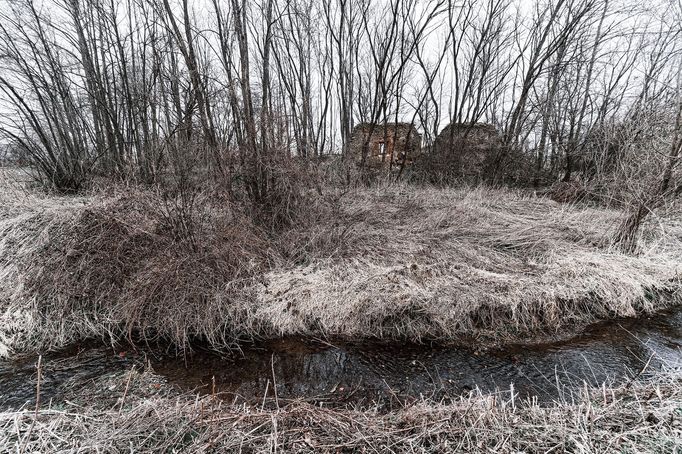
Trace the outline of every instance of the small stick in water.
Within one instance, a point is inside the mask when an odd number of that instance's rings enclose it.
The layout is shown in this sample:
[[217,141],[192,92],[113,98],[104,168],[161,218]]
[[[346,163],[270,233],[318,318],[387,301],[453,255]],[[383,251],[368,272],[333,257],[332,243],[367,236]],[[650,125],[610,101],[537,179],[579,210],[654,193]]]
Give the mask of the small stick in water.
[[276,406],[279,411],[279,404],[278,400],[277,387],[275,375],[274,362],[274,353],[272,353],[271,360],[271,366],[273,382],[273,387]]
[[36,398],[35,415],[37,416],[39,411],[40,403],[40,390],[42,370],[42,355],[39,355],[37,366],[37,377],[36,394]]
[[40,388],[42,369],[42,355],[39,355],[37,366],[36,365],[37,371],[36,400],[35,412],[33,420],[25,436],[20,450],[20,454],[23,454],[29,442],[37,419],[40,406]]
[[128,376],[127,382],[124,391],[123,395],[121,399],[121,402],[119,410],[119,414],[122,412],[124,404],[129,388],[134,370],[135,370],[135,365],[133,365]]

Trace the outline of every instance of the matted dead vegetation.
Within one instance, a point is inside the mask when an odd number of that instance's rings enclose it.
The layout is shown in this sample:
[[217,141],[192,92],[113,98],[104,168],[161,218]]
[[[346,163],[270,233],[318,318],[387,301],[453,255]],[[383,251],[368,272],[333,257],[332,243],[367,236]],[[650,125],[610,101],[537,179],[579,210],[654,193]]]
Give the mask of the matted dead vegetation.
[[302,335],[456,340],[478,338],[481,342],[520,341],[570,331],[600,319],[651,312],[679,302],[682,267],[682,229],[675,219],[655,219],[644,231],[639,255],[620,254],[609,242],[622,214],[616,211],[567,205],[509,190],[418,188],[398,185],[309,196],[310,202],[291,227],[273,233],[261,230],[226,200],[200,193],[193,195],[191,209],[156,192],[137,189],[79,198],[40,197],[30,194],[3,198],[0,210],[0,288],[1,314],[0,353],[66,344],[76,338],[132,335],[146,339],[161,337],[185,348],[194,338],[206,341],[216,348],[226,348],[243,338]]
[[563,329],[611,316],[630,316],[655,310],[679,299],[681,245],[679,226],[669,223],[650,225],[644,236],[642,252],[636,256],[625,255],[610,246],[611,234],[618,224],[620,213],[608,210],[569,206],[512,192],[493,190],[443,190],[400,187],[356,192],[345,199],[342,219],[317,229],[345,228],[344,242],[333,257],[314,260],[294,268],[272,270],[266,274],[266,284],[259,288],[259,318],[270,320],[281,333],[321,331],[356,336],[362,335],[451,338],[459,335],[522,336],[545,329]]
[[474,452],[503,453],[578,452],[583,453],[632,452],[678,452],[682,443],[682,388],[678,380],[661,376],[656,382],[633,383],[614,389],[586,389],[577,399],[543,406],[513,398],[510,391],[487,396],[474,392],[447,404],[424,401],[385,413],[370,409],[326,409],[299,401],[276,404],[268,398],[266,406],[233,406],[214,396],[198,397],[173,391],[149,370],[142,372],[129,371],[103,378],[92,384],[90,393],[79,393],[72,398],[40,407],[0,413],[0,451],[5,452],[254,452],[338,453],[343,452],[431,453]]

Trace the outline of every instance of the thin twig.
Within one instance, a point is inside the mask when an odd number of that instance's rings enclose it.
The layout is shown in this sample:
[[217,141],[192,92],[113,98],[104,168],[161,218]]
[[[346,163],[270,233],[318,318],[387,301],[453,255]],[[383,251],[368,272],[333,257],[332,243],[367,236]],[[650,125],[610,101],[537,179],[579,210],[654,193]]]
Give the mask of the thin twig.
[[122,396],[119,410],[119,414],[121,413],[124,407],[124,403],[128,392],[132,377],[133,374],[135,369],[135,365],[133,365],[128,375],[128,377],[124,391],[123,396]]

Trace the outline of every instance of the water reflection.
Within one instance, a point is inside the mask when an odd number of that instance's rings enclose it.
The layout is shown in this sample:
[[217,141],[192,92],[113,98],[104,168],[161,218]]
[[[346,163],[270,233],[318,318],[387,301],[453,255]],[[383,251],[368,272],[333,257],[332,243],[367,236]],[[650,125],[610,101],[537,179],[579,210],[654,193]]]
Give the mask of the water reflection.
[[[541,401],[568,399],[585,383],[591,386],[622,383],[636,376],[647,376],[663,369],[682,371],[682,308],[650,318],[622,320],[592,326],[580,336],[569,341],[530,346],[512,345],[500,350],[483,352],[444,346],[370,342],[359,343],[290,338],[249,347],[227,359],[205,351],[187,358],[163,357],[154,352],[121,354],[119,350],[90,345],[78,346],[44,357],[41,384],[41,399],[45,403],[86,387],[100,376],[128,369],[135,363],[142,367],[149,358],[154,370],[182,389],[216,394],[235,402],[265,402],[269,405],[290,399],[305,399],[324,405],[378,405],[391,407],[422,398],[445,400],[478,388],[485,392],[513,390],[521,398],[536,396]],[[17,408],[23,405],[35,405],[36,356],[18,361],[0,362],[0,408]]]
[[[89,343],[83,345],[77,344],[56,353],[48,353],[40,359],[40,394],[42,407],[49,406],[51,402],[63,400],[72,392],[77,392],[88,386],[103,375],[114,373],[129,369],[134,363],[141,367],[143,363],[140,357],[135,357],[98,345]],[[38,380],[39,356],[32,356],[12,361],[0,361],[0,410],[35,406]]]
[[198,353],[185,364],[163,359],[156,361],[154,366],[157,371],[185,389],[222,393],[224,397],[238,401],[252,401],[276,395],[278,399],[302,398],[322,402],[367,404],[378,401],[388,405],[421,398],[444,399],[462,394],[477,387],[486,392],[513,389],[522,398],[536,396],[543,402],[560,398],[567,399],[586,383],[591,386],[622,383],[639,375],[646,376],[662,369],[679,369],[682,365],[682,309],[650,318],[605,323],[592,326],[580,337],[564,342],[532,346],[514,345],[501,350],[479,353],[466,349],[430,345],[334,342],[330,344],[306,339],[290,338],[248,349],[231,359],[222,359],[210,354]]

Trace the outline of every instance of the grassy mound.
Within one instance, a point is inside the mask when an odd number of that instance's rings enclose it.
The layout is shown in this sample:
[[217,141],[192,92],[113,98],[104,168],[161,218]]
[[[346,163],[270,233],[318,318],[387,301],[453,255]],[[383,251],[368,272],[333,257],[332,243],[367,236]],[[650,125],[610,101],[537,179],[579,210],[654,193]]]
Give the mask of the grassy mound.
[[418,452],[488,452],[492,453],[537,452],[676,452],[682,437],[682,389],[679,380],[672,379],[608,389],[587,390],[578,398],[544,407],[512,398],[509,392],[486,396],[473,393],[447,405],[424,401],[389,413],[366,410],[320,408],[303,402],[267,402],[267,407],[232,406],[213,396],[200,398],[190,394],[177,394],[150,371],[130,372],[102,378],[93,384],[88,392],[72,396],[67,401],[47,403],[40,408],[0,412],[0,451],[5,452],[163,452],[308,452],[312,453],[371,452],[409,453]]
[[[17,339],[24,339],[24,348],[32,345],[61,345],[77,338],[108,334],[115,337],[136,332],[148,339],[158,336],[170,338],[183,346],[192,338],[200,337],[219,345],[226,339],[233,339],[236,334],[229,330],[230,320],[239,316],[234,310],[245,305],[245,299],[250,297],[253,276],[262,269],[267,258],[266,244],[244,217],[235,215],[229,209],[207,204],[201,207],[212,212],[193,226],[193,236],[178,234],[177,214],[169,213],[154,193],[138,193],[103,199],[97,197],[85,200],[59,199],[48,205],[40,204],[17,216],[10,216],[0,222],[0,244],[4,279],[0,291],[5,307],[5,319],[24,314],[30,321]],[[201,237],[201,244],[196,244],[193,237]]]
[[118,194],[75,199],[28,195],[3,198],[0,210],[0,354],[11,348],[24,350],[64,344],[81,337],[142,335],[147,339],[163,337],[183,346],[198,337],[217,347],[226,347],[243,338],[288,335],[459,339],[476,337],[486,341],[527,340],[533,336],[569,331],[599,319],[651,312],[679,301],[682,264],[682,226],[660,218],[644,230],[639,256],[623,255],[609,245],[621,213],[609,210],[561,205],[550,200],[502,190],[428,189],[400,186],[354,190],[339,197],[312,197],[307,212],[298,214],[299,223],[275,234],[262,231],[225,200],[202,194],[193,195],[191,201],[162,197],[154,192],[129,189]]

